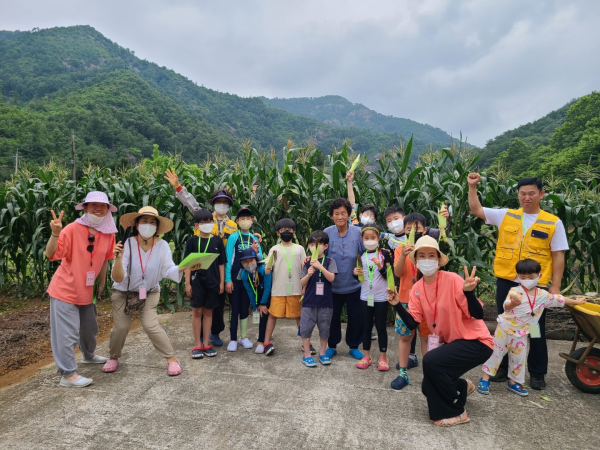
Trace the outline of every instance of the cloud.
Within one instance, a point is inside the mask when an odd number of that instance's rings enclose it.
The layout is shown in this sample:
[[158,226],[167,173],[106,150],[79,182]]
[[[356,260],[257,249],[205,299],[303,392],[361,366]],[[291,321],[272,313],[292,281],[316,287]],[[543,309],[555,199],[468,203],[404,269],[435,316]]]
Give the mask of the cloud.
[[32,0],[20,2],[1,2],[0,29],[14,29],[89,24],[120,45],[133,49],[138,56],[168,67],[207,87],[244,96],[294,97],[336,94],[361,103],[379,112],[431,124],[457,135],[461,130],[473,144],[481,145],[504,131],[536,119],[572,99],[600,88],[600,32],[596,22],[600,14],[600,1],[525,2],[514,0],[500,2],[433,0],[382,0],[369,2],[352,0],[304,1],[300,2],[179,0],[171,1],[58,0],[52,2]]

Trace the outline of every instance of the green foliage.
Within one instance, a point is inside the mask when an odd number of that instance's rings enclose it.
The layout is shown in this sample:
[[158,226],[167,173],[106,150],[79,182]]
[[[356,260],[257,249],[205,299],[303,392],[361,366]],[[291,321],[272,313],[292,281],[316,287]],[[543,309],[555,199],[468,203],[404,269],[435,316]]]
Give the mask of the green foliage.
[[[186,165],[174,158],[161,155],[155,147],[153,160],[145,159],[133,169],[114,171],[89,167],[76,184],[69,180],[68,170],[54,166],[45,167],[34,173],[24,173],[0,189],[0,289],[15,289],[21,296],[42,293],[57,265],[44,259],[43,250],[50,234],[49,210],[65,210],[65,222],[72,222],[79,214],[73,208],[91,189],[104,191],[119,210],[116,216],[135,211],[145,205],[152,205],[176,223],[174,230],[165,236],[174,250],[174,261],[181,261],[186,241],[193,231],[191,216],[175,197],[173,189],[162,177],[165,167],[174,167],[181,181],[205,208],[214,189],[230,187],[235,199],[234,211],[241,206],[248,206],[257,218],[252,230],[263,235],[263,247],[268,248],[276,242],[275,223],[285,216],[296,221],[298,241],[305,245],[310,232],[331,225],[327,207],[333,198],[347,196],[344,178],[356,155],[347,140],[339,150],[325,156],[315,147],[295,147],[291,141],[283,161],[278,162],[275,153],[263,154],[245,143],[241,159],[233,163],[221,157],[207,160],[202,166]],[[436,224],[438,207],[442,202],[453,207],[448,242],[440,244],[450,257],[449,270],[459,272],[463,265],[477,265],[483,281],[492,282],[492,264],[495,247],[495,230],[470,214],[468,203],[467,175],[478,162],[471,151],[461,146],[423,154],[415,165],[411,164],[412,140],[405,147],[401,146],[385,154],[375,162],[376,169],[372,172],[360,168],[355,174],[355,189],[358,204],[372,203],[380,210],[397,203],[406,210],[423,212],[430,224]],[[571,250],[567,256],[563,287],[573,284],[581,291],[597,290],[600,271],[600,188],[593,178],[571,180],[566,190],[547,193],[543,208],[564,220]],[[499,179],[484,172],[479,192],[483,206],[517,206],[515,178]],[[172,283],[164,281],[163,302],[170,308],[167,289]],[[182,304],[182,286],[177,286],[177,302]],[[379,224],[384,228],[383,217],[379,216]]]

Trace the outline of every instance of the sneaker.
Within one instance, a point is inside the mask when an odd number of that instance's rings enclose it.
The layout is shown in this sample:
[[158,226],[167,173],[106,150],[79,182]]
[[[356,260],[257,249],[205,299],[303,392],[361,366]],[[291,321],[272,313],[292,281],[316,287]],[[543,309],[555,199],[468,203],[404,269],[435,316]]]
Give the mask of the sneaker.
[[364,355],[363,355],[362,351],[361,353],[358,349],[351,349],[350,348],[349,353],[354,359],[362,359]]
[[266,343],[264,346],[264,354],[267,356],[271,356],[274,352],[275,350],[273,344],[269,343]]
[[303,357],[302,359],[302,363],[307,367],[316,367],[317,365],[312,356],[308,357]]
[[90,378],[86,378],[80,375],[79,375],[77,379],[75,381],[71,381],[64,377],[61,377],[60,383],[59,383],[61,387],[69,387],[80,388],[85,387],[91,384],[94,381]]
[[530,374],[530,381],[529,386],[533,389],[539,390],[543,390],[546,388],[546,384],[543,373],[542,375],[538,375]]
[[224,345],[223,341],[219,336],[218,334],[215,335],[210,333],[209,340],[212,341],[212,345],[216,347],[220,347]]
[[212,348],[212,346],[208,345],[203,349],[204,353],[204,355],[208,357],[212,357],[217,356],[217,351]]
[[330,358],[331,358],[336,355],[337,355],[337,350],[334,348],[328,348],[326,351],[326,356]]
[[[315,354],[316,356],[316,350],[314,348],[312,344],[310,344],[310,354],[314,356]],[[301,351],[304,352],[304,347],[305,346],[301,345]]]
[[377,338],[377,334],[375,332],[371,332],[371,340],[376,340]]
[[319,358],[319,362],[323,365],[330,365],[331,363],[331,359],[326,355],[320,355]]
[[192,350],[191,355],[192,359],[201,359],[204,357],[204,353],[202,347],[196,347]]
[[258,344],[255,349],[255,353],[257,354],[261,354],[264,353],[264,345],[262,344]]
[[408,376],[404,377],[404,376],[399,375],[396,379],[391,382],[391,388],[394,390],[400,390],[402,389],[410,383]]
[[478,385],[477,390],[480,393],[485,395],[489,395],[490,393],[489,389],[490,385],[490,382],[482,379],[483,378],[481,378]]
[[108,358],[97,355],[94,355],[91,359],[87,359],[83,358],[81,362],[84,364],[105,364],[108,360]]
[[242,338],[238,340],[239,344],[241,344],[245,349],[249,349],[253,347],[253,343],[246,337],[247,338]]
[[503,382],[508,380],[508,371],[507,369],[503,367],[499,367],[497,372],[495,376],[490,376],[490,381],[493,382]]
[[230,342],[227,347],[227,351],[232,352],[238,351],[237,350],[238,342],[236,341],[230,341]]
[[524,397],[529,395],[528,391],[519,383],[511,383],[512,380],[509,380],[506,385],[506,388],[510,391],[518,395]]

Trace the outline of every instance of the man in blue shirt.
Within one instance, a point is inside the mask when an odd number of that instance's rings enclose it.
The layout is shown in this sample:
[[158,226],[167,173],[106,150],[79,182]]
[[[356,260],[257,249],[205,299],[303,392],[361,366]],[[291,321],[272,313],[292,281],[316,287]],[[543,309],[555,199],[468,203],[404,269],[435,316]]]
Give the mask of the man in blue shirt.
[[326,255],[336,261],[338,273],[332,284],[333,302],[333,315],[328,343],[329,348],[325,354],[330,358],[337,354],[336,346],[341,342],[341,314],[344,303],[346,304],[347,316],[346,343],[350,349],[349,354],[356,359],[361,359],[364,355],[357,349],[362,341],[362,326],[360,293],[361,289],[361,283],[353,277],[353,271],[356,266],[357,255],[362,255],[365,251],[359,227],[349,226],[348,220],[352,211],[352,207],[349,201],[343,198],[333,199],[329,207],[329,214],[335,224],[323,230],[329,235],[329,247]]

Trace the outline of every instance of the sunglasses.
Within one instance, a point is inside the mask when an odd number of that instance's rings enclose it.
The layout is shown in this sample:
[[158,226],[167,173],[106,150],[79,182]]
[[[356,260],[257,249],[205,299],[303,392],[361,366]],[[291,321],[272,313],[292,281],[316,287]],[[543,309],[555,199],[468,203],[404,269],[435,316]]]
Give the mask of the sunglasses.
[[94,248],[95,236],[91,234],[89,235],[88,236],[88,240],[90,243],[87,247],[87,251],[91,253],[93,252]]

